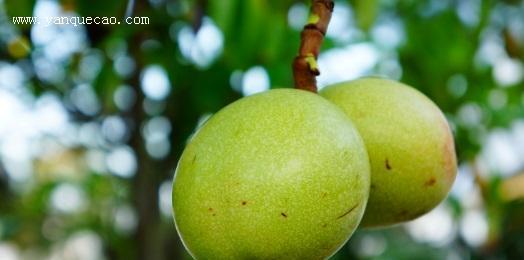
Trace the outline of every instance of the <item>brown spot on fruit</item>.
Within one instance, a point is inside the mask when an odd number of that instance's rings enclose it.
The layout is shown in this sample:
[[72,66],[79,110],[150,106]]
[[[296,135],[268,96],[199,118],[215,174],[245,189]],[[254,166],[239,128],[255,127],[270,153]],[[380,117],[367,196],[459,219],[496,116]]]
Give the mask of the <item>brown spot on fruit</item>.
[[336,218],[339,219],[340,219],[348,215],[355,209],[358,207],[359,203],[358,203],[349,209],[344,213],[338,217]]
[[282,212],[281,215],[282,216],[285,218],[287,218],[288,217],[286,213]]
[[428,212],[425,210],[419,210],[415,212],[408,215],[407,214],[408,218],[408,219],[412,220],[417,218],[423,215]]
[[247,205],[247,201],[242,201],[242,205],[244,206]]
[[435,177],[431,177],[429,180],[424,183],[424,187],[425,186],[427,187],[432,186],[436,184],[436,180]]
[[400,212],[396,214],[396,219],[399,221],[404,221],[408,219],[411,219],[410,215],[412,214],[407,210],[401,210]]
[[448,124],[445,118],[440,125],[445,134],[444,143],[442,149],[443,162],[447,181],[452,184],[455,179],[457,169],[457,161],[455,148],[454,139]]
[[385,161],[385,166],[387,170],[391,170],[392,168],[388,159],[387,157]]
[[208,211],[211,212],[213,211],[213,208],[209,208]]
[[445,143],[444,150],[444,166],[446,170],[447,176],[451,184],[454,180],[456,175],[456,169],[457,165],[455,149],[454,142],[452,138],[452,136],[449,141]]
[[321,198],[325,198],[327,195],[326,191],[325,193],[324,191],[321,195]]
[[213,212],[212,216],[216,216],[215,212],[214,214]]

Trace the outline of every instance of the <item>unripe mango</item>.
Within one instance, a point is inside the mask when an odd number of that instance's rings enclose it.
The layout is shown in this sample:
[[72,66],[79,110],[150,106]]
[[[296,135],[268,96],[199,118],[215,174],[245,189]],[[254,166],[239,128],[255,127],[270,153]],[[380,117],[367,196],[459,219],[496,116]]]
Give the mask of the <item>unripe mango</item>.
[[174,219],[179,233],[188,251],[197,259],[323,259],[332,255],[347,241],[358,225],[364,212],[369,192],[369,162],[363,141],[353,125],[341,109],[318,95],[301,90],[279,89],[244,98],[228,106],[210,118],[194,136],[183,153],[176,171],[173,190]]
[[445,117],[438,107],[428,98],[413,88],[394,81],[378,78],[365,78],[326,87],[320,94],[342,108],[355,124],[365,143],[371,163],[371,185],[369,202],[362,223],[364,227],[386,226],[414,219],[428,212],[445,199],[456,177],[457,165],[453,137]]

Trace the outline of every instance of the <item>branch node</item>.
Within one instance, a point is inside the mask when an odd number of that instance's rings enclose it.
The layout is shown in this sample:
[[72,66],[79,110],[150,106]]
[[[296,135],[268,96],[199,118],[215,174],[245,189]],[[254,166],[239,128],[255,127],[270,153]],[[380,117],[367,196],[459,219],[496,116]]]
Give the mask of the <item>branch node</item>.
[[306,55],[305,60],[308,65],[310,71],[316,76],[320,75],[320,73],[316,59],[314,55],[310,53],[311,54]]
[[334,0],[312,0],[312,4],[309,18],[301,34],[301,42],[298,54],[293,63],[293,71],[295,84],[295,88],[300,89],[317,92],[316,78],[320,73],[317,61],[321,46],[328,28],[334,8]]
[[320,16],[316,15],[318,14],[312,13],[311,13],[308,20],[307,25],[315,25],[320,20]]

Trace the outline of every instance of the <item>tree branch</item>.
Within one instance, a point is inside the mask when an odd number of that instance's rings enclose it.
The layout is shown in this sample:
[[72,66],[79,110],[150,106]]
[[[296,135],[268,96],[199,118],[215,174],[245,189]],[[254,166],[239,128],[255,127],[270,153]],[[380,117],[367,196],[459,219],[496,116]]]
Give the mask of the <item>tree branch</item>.
[[317,93],[316,78],[320,73],[317,63],[317,60],[323,40],[327,30],[334,8],[334,2],[331,0],[312,0],[311,11],[308,22],[301,34],[301,43],[298,55],[294,60],[293,65],[295,88],[306,90]]

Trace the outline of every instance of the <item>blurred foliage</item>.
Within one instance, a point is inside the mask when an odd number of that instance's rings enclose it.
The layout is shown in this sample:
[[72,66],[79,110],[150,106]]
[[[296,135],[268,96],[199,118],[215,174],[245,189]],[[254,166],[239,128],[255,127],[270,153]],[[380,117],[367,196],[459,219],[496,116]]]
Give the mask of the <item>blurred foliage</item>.
[[[162,0],[134,1],[132,17],[149,17],[150,24],[91,25],[78,27],[59,25],[47,30],[43,27],[13,24],[10,17],[35,15],[39,9],[61,15],[124,17],[129,1],[73,0],[0,0],[0,78],[0,90],[12,81],[8,73],[1,73],[7,64],[23,71],[26,79],[20,87],[31,94],[19,98],[31,102],[31,108],[43,97],[56,96],[67,113],[67,124],[75,134],[45,134],[32,141],[42,146],[30,156],[30,176],[23,181],[16,181],[17,171],[4,147],[0,156],[0,257],[3,244],[17,249],[23,259],[90,259],[190,259],[178,238],[169,212],[161,211],[173,173],[186,141],[202,120],[247,93],[248,83],[264,87],[265,74],[273,87],[292,87],[291,62],[299,47],[300,25],[306,21],[308,0]],[[383,230],[360,230],[333,259],[482,259],[520,259],[524,257],[524,206],[523,199],[524,181],[510,178],[524,174],[517,170],[505,173],[489,151],[488,140],[494,131],[512,131],[524,117],[524,2],[519,0],[423,0],[340,0],[335,2],[343,30],[328,33],[322,53],[365,45],[376,51],[379,59],[365,74],[377,74],[398,79],[417,88],[431,98],[445,113],[453,127],[461,169],[459,179],[467,179],[474,187],[456,190],[437,212],[444,212],[444,217]],[[168,85],[166,95],[156,96],[145,90],[147,71],[159,69],[153,84]],[[441,227],[446,216],[452,219],[443,240],[431,236],[431,226]],[[119,138],[111,138],[119,128],[109,123],[116,118],[126,126]],[[362,60],[336,60],[334,65],[364,64],[369,57]],[[76,194],[82,199],[69,209],[59,209],[71,202],[66,197]],[[130,174],[119,173],[119,163],[135,165]],[[248,82],[248,73],[260,67],[265,73]],[[88,253],[79,249],[75,241],[83,241]],[[122,154],[133,156],[134,161],[122,160]],[[1,136],[0,144],[8,142],[10,136]],[[168,143],[167,153],[157,152]],[[159,128],[164,129],[163,135],[154,135]],[[466,226],[472,218],[477,226]],[[352,37],[340,37],[338,33],[347,33]],[[18,95],[22,90],[8,90]],[[82,141],[86,134],[91,142]],[[99,244],[100,255],[94,253]],[[503,194],[518,194],[509,198]]]

